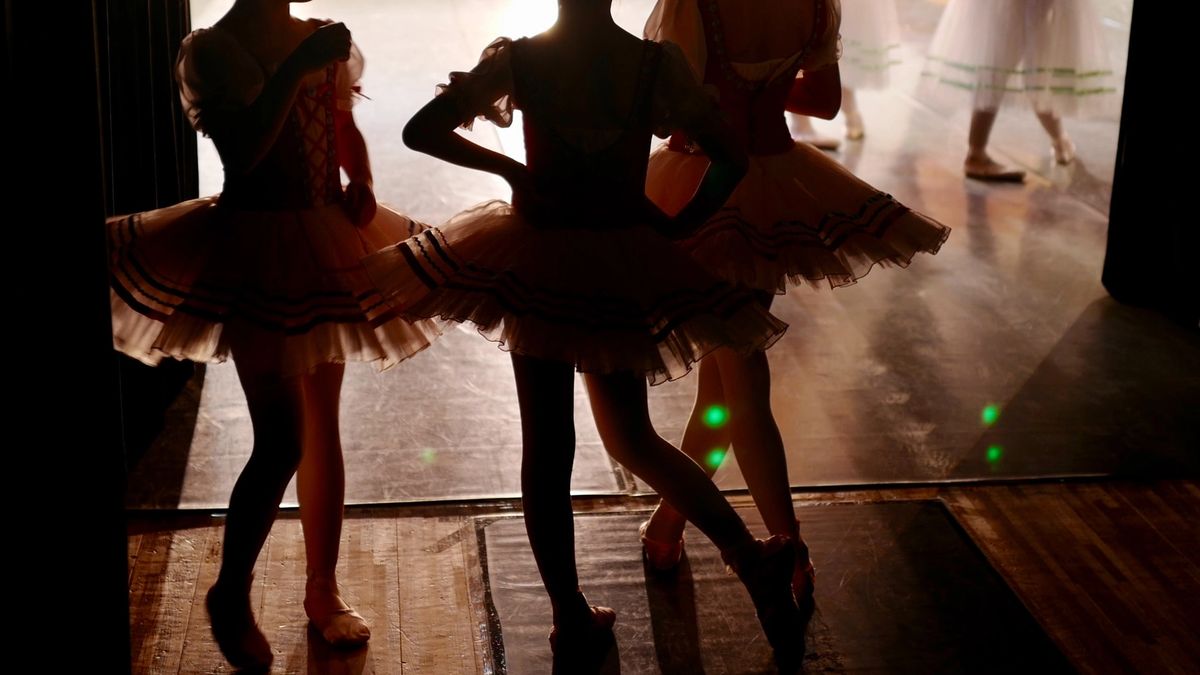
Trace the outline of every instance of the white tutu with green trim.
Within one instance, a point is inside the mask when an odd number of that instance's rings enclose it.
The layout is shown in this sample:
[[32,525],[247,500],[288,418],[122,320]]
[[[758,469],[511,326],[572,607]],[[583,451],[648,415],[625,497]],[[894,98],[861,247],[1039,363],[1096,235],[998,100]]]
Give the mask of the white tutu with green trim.
[[842,53],[839,64],[843,86],[854,89],[884,89],[890,84],[890,72],[900,64],[901,45],[898,14],[896,0],[841,0],[841,29]]
[[922,77],[922,93],[936,103],[960,103],[964,96],[971,99],[974,109],[992,110],[1004,106],[1032,107],[1036,111],[1052,111],[1064,116],[1103,116],[1119,112],[1118,82],[1093,0],[950,0],[933,38]]

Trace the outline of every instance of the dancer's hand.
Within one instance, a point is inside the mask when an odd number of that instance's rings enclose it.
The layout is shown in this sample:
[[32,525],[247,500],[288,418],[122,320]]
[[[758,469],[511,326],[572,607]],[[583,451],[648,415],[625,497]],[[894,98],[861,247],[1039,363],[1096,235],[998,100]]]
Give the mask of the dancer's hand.
[[304,40],[293,54],[292,58],[299,69],[305,73],[319,70],[336,61],[345,61],[350,57],[351,41],[351,34],[345,24],[338,22],[322,26]]
[[377,202],[370,182],[352,181],[344,190],[343,207],[351,221],[356,227],[362,227],[374,220],[377,210]]

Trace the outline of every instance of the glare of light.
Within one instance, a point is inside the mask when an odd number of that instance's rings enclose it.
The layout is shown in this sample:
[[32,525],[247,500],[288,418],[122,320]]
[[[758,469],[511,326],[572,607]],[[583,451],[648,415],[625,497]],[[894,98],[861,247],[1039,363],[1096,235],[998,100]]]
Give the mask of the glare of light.
[[531,36],[544,31],[551,27],[557,18],[558,12],[558,3],[554,0],[510,0],[507,9],[503,11],[500,21],[501,35],[510,37]]
[[715,470],[722,464],[726,454],[726,450],[722,448],[717,448],[710,451],[706,459],[706,462],[711,469]]
[[718,428],[725,425],[728,421],[729,417],[728,409],[719,405],[713,405],[706,409],[703,416],[704,421],[706,425],[712,428]]
[[1003,450],[1001,446],[997,445],[992,445],[988,447],[986,454],[987,461],[992,464],[997,463],[1001,458],[1003,454]]
[[989,427],[995,424],[998,419],[1000,414],[1000,410],[998,406],[994,404],[989,404],[984,407],[981,413],[981,420],[984,425]]

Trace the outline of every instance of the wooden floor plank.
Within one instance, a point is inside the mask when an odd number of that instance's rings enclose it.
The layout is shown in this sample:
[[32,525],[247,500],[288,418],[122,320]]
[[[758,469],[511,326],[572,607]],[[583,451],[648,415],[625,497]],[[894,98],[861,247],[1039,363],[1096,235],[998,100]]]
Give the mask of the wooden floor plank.
[[[220,570],[224,530],[224,519],[213,519],[210,524],[211,532],[206,546],[202,553],[191,617],[185,636],[182,663],[179,671],[180,675],[200,675],[204,673],[228,673],[233,671],[220,653],[213,640],[208,617],[204,604],[207,592],[216,581]],[[262,588],[261,576],[257,576],[253,588],[253,607],[261,606]]]
[[952,510],[1067,654],[1085,672],[1195,672],[1200,669],[1200,647],[1193,634],[1197,622],[1195,595],[1200,590],[1195,563],[1180,553],[1173,540],[1164,535],[1161,521],[1154,524],[1130,504],[1149,501],[1156,487],[1120,484],[1086,484],[968,488],[946,491]]
[[144,534],[130,584],[131,660],[134,673],[177,673],[180,669],[187,630],[194,613],[197,579],[204,552],[213,529],[203,525],[176,530],[162,529]]
[[467,570],[464,545],[474,545],[473,523],[469,520],[459,518],[397,519],[399,551],[400,597],[401,626],[404,633],[404,673],[478,673],[481,663],[477,654],[474,625],[469,598],[468,574],[478,574],[477,570]]

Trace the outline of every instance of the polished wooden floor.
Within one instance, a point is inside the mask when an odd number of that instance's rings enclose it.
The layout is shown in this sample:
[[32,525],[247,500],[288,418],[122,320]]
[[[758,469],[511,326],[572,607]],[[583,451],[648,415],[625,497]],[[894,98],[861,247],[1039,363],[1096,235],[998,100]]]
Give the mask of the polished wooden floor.
[[[1189,480],[1150,483],[1100,482],[933,488],[797,495],[798,499],[819,502],[855,502],[941,498],[1074,666],[1084,673],[1200,673],[1200,514],[1200,484]],[[332,651],[307,630],[301,602],[304,578],[302,541],[298,520],[288,514],[277,523],[258,567],[254,593],[261,623],[275,649],[277,673],[492,673],[474,516],[511,512],[510,504],[352,510],[344,533],[340,571],[347,596],[372,625],[374,635],[367,649],[347,653]],[[218,570],[222,523],[217,517],[141,516],[130,519],[130,595],[135,673],[198,673],[229,672],[209,636],[202,596]],[[603,499],[580,502],[582,511],[610,511],[646,507],[644,499]],[[836,579],[835,570],[823,570],[823,579]]]

